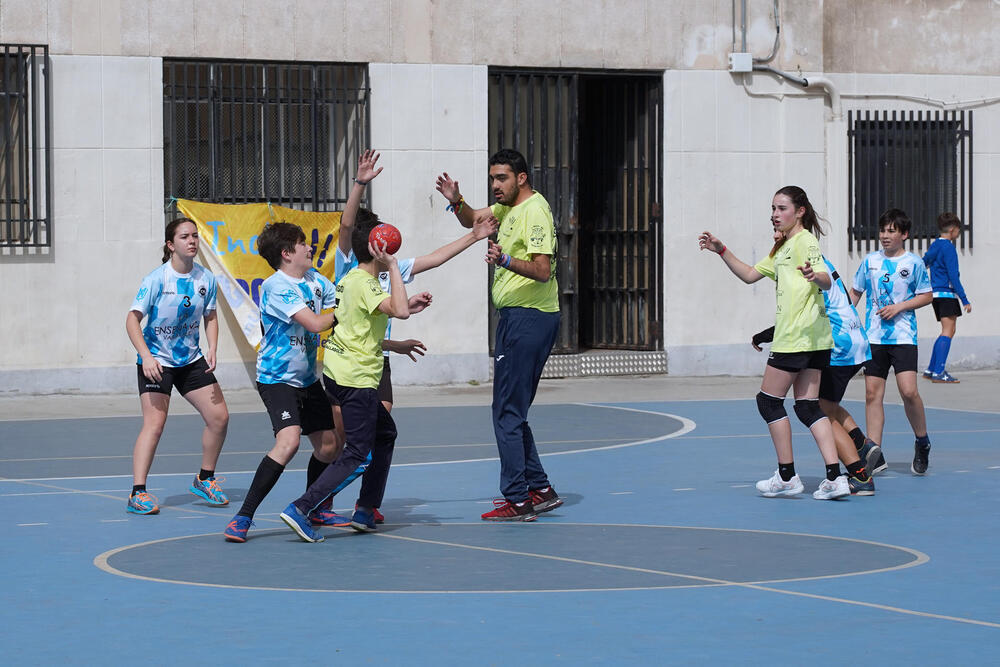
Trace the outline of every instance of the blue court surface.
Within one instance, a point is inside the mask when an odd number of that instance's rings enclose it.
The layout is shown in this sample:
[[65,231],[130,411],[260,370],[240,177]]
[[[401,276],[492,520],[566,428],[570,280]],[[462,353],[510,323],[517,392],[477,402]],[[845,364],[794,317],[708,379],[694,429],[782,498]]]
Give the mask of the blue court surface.
[[[277,517],[282,508],[303,491],[308,441],[259,510],[246,544],[226,543],[221,533],[239,506],[260,458],[272,442],[264,411],[234,414],[218,471],[233,502],[213,508],[186,491],[199,462],[199,417],[175,414],[168,421],[148,486],[164,508],[158,516],[135,516],[124,512],[139,417],[0,421],[0,561],[4,574],[0,631],[4,664],[224,664],[291,663],[436,665],[579,664],[821,664],[973,664],[993,662],[1000,644],[1000,413],[927,408],[933,446],[928,476],[911,475],[912,439],[901,406],[889,404],[884,448],[890,471],[876,477],[877,495],[836,501],[813,500],[824,467],[810,435],[795,422],[796,465],[808,492],[796,498],[760,498],[752,485],[774,472],[774,452],[751,395],[747,399],[535,405],[530,419],[547,471],[566,504],[531,523],[486,523],[479,519],[497,493],[498,468],[488,406],[396,408],[400,436],[384,505],[386,523],[373,535],[327,527],[325,543],[302,543]],[[356,485],[337,497],[336,507],[348,512],[356,499]],[[847,401],[850,412],[863,417],[863,404]]]

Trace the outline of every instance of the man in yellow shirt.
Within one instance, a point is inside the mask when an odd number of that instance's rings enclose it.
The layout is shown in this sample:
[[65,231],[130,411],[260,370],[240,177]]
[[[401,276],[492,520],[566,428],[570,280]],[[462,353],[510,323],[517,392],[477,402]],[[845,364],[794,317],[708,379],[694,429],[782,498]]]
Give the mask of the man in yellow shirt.
[[495,501],[496,509],[481,515],[484,520],[511,521],[533,521],[539,513],[554,509],[564,502],[553,489],[541,464],[527,417],[546,361],[556,338],[560,322],[558,287],[556,276],[556,237],[551,209],[543,196],[532,188],[525,159],[519,152],[503,148],[489,159],[489,177],[496,204],[475,211],[466,205],[456,182],[445,173],[437,178],[437,190],[449,200],[450,207],[464,227],[471,228],[474,221],[484,216],[494,215],[500,224],[496,242],[489,240],[486,262],[496,266],[492,288],[492,300],[499,313],[495,347],[493,397],[493,420],[501,464],[501,489],[504,499]]

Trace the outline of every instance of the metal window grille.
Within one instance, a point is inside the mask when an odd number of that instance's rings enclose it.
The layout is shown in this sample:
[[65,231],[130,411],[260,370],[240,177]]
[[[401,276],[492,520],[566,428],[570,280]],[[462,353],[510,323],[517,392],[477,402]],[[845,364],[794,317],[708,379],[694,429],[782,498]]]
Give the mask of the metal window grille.
[[369,143],[369,91],[366,65],[354,64],[164,60],[164,157],[165,191],[167,196],[223,203],[271,202],[312,211],[331,211],[346,202],[359,155]]
[[887,208],[899,208],[907,212],[913,224],[909,238],[909,248],[921,249],[940,235],[936,223],[938,214],[948,211],[956,213],[967,227],[959,242],[962,248],[973,245],[972,176],[972,111],[919,111],[899,112],[859,111],[848,113],[849,161],[849,249],[868,252],[877,247],[879,217]]
[[489,141],[491,152],[505,147],[518,149],[527,159],[532,184],[551,204],[558,238],[558,278],[562,324],[553,352],[566,354],[585,348],[662,350],[662,146],[662,77],[645,73],[491,68],[489,79]]
[[50,119],[51,97],[48,50],[47,45],[25,45],[3,44],[0,48],[0,247],[50,247],[53,241],[51,213],[51,125]]

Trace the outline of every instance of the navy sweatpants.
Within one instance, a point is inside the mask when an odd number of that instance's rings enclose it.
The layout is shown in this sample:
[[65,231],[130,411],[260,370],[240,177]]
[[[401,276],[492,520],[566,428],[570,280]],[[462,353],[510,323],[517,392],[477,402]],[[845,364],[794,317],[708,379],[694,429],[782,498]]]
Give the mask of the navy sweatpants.
[[544,366],[557,336],[560,320],[560,312],[546,313],[535,308],[500,308],[495,345],[493,399],[492,410],[494,427],[501,464],[500,492],[509,502],[521,502],[529,497],[528,489],[544,488],[550,484],[539,459],[533,435],[527,420],[528,411],[533,401]]
[[379,399],[377,390],[373,388],[354,388],[341,386],[324,376],[325,388],[338,399],[345,428],[346,442],[344,450],[337,460],[327,466],[316,480],[299,499],[293,502],[303,514],[307,514],[321,503],[371,455],[371,462],[363,477],[358,505],[369,510],[381,506],[393,453],[397,432],[394,421]]

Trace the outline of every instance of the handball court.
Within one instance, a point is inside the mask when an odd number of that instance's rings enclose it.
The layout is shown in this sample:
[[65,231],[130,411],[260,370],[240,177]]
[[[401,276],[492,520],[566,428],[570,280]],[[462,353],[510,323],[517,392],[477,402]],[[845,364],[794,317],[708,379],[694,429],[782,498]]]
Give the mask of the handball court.
[[[0,557],[3,573],[0,643],[7,664],[181,663],[498,664],[671,664],[857,661],[885,664],[987,663],[1000,647],[1000,407],[997,372],[964,373],[959,386],[921,384],[933,447],[927,477],[910,474],[913,439],[891,380],[887,397],[884,451],[890,470],[876,477],[877,495],[829,502],[811,498],[824,469],[812,438],[794,418],[796,466],[808,492],[796,498],[762,498],[753,487],[775,469],[773,448],[754,401],[760,378],[605,378],[543,381],[530,420],[549,476],[566,504],[530,523],[487,523],[478,519],[498,493],[498,467],[489,410],[490,386],[397,388],[394,414],[400,432],[378,533],[324,527],[324,543],[302,543],[277,516],[304,488],[308,440],[260,508],[246,544],[225,543],[221,533],[240,505],[256,466],[273,441],[267,417],[255,392],[227,391],[232,421],[218,469],[230,506],[213,508],[186,490],[200,462],[200,418],[176,395],[148,484],[163,508],[157,517],[126,514],[132,446],[141,422],[136,396],[0,397]],[[852,381],[845,405],[863,425],[863,379]],[[334,507],[348,513],[356,500],[356,484],[338,495]]]

